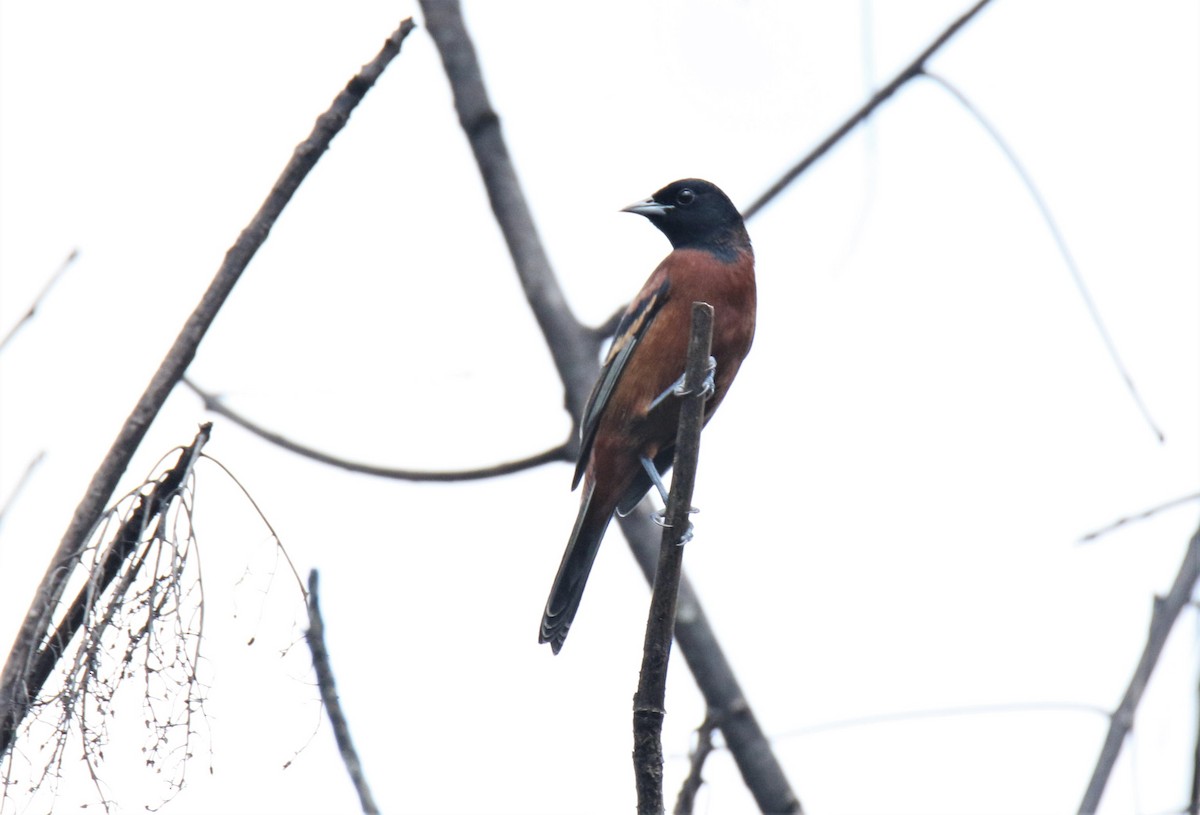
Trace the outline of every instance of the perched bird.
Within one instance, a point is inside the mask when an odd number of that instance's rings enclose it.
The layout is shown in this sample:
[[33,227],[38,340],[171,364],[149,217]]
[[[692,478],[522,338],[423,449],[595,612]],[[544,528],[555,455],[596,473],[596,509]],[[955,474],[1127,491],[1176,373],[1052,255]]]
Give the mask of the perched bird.
[[628,514],[654,484],[665,494],[660,475],[672,466],[681,401],[671,395],[684,371],[694,300],[714,306],[712,395],[706,403],[705,422],[719,406],[752,344],[755,326],[756,292],[753,251],[742,218],[730,199],[711,182],[688,178],[667,185],[650,197],[622,210],[644,216],[668,237],[673,249],[657,267],[621,318],[603,368],[582,415],[580,454],[571,488],[584,483],[579,512],[545,608],[538,639],[559,653],[574,618],[600,544],[614,513]]

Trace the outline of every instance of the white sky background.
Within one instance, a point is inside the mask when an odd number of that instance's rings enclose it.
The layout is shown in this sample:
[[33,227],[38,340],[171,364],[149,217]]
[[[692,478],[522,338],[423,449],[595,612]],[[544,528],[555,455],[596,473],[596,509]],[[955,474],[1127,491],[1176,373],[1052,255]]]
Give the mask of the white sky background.
[[[1197,519],[1195,502],[1083,546],[1081,534],[1199,487],[1200,22],[1194,1],[1135,4],[998,0],[931,62],[1002,131],[1043,192],[1166,443],[1158,444],[1122,385],[1036,206],[999,149],[953,99],[927,80],[911,84],[749,225],[758,255],[760,307],[756,347],[705,440],[686,568],[803,804],[813,813],[1053,812],[1077,807],[1108,724],[1097,713],[1050,711],[930,718],[804,733],[835,720],[962,706],[1053,702],[1114,708],[1141,652],[1154,593],[1166,592]],[[0,359],[0,501],[39,450],[47,456],[0,529],[0,642],[8,644],[89,478],[193,304],[314,119],[413,6],[405,4],[18,4],[0,1],[0,331],[8,330],[72,247],[82,255]],[[630,720],[649,593],[615,530],[598,559],[571,641],[556,659],[534,630],[577,507],[566,464],[470,485],[416,485],[352,476],[286,454],[217,418],[208,452],[234,471],[262,506],[301,570],[321,569],[327,633],[344,703],[378,801],[386,812],[613,812],[633,809]],[[190,374],[249,416],[303,442],[347,457],[398,467],[464,468],[517,458],[559,443],[569,428],[557,377],[519,288],[456,119],[433,44],[419,27],[294,199],[206,338]],[[617,210],[679,176],[709,177],[744,206],[942,30],[967,2],[911,3],[469,3],[465,11],[506,136],[554,266],[577,314],[595,324],[632,296],[669,246],[651,226]],[[348,812],[357,809],[308,673],[302,604],[261,523],[216,466],[201,464],[195,510],[204,570],[209,715],[185,789],[163,811]],[[1177,811],[1186,801],[1196,726],[1196,624],[1188,611],[1170,640],[1104,803],[1105,813]],[[167,790],[140,762],[141,734],[117,732],[102,774],[122,811],[157,803]],[[703,704],[681,658],[668,684],[667,791],[673,801]],[[152,428],[123,484],[129,489],[207,416],[190,392],[177,392]],[[727,753],[710,758],[699,813],[753,809]],[[96,800],[83,769],[70,760],[56,812]],[[45,812],[50,799],[17,796],[4,811]],[[141,722],[135,694],[122,721]]]

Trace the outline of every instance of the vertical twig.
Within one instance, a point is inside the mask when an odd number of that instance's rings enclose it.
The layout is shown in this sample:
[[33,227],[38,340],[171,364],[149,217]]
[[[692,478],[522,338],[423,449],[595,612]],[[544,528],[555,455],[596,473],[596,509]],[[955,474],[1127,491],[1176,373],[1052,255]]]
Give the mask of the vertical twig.
[[135,452],[170,393],[192,361],[200,342],[241,275],[265,240],[278,217],[355,108],[395,56],[414,24],[407,18],[385,42],[379,54],[349,81],[330,106],[317,120],[309,136],[299,144],[256,215],[228,251],[215,276],[116,437],[77,508],[39,586],[0,675],[0,741],[9,740],[19,720],[18,713],[29,705],[31,690],[22,679],[66,585],[70,565],[77,560]]
[[639,815],[659,815],[664,812],[661,732],[665,713],[665,688],[681,576],[684,537],[690,525],[689,518],[707,393],[701,388],[707,374],[712,335],[713,307],[705,302],[692,304],[692,320],[685,372],[684,393],[677,433],[674,469],[645,635],[643,659],[633,706],[634,742],[633,755]]
[[324,637],[324,626],[319,605],[318,588],[318,573],[315,569],[310,571],[308,581],[308,606],[309,628],[306,638],[310,649],[321,695],[329,718],[340,753],[359,798],[363,812],[372,815],[379,813],[350,734],[348,724],[341,706]]
[[[770,744],[742,690],[733,668],[720,645],[694,590],[685,573],[680,584],[675,636],[681,651],[703,695],[710,713],[717,717],[725,744],[732,754],[744,781],[762,812],[773,813],[802,813],[802,808]],[[639,566],[650,583],[654,579],[659,531],[642,505],[635,512],[618,520]]]
[[702,773],[704,764],[714,748],[713,741],[713,733],[717,726],[717,720],[710,710],[697,730],[697,742],[689,757],[689,772],[682,785],[675,806],[674,815],[692,815],[696,796],[703,784]]
[[1198,724],[1197,729],[1195,746],[1193,756],[1193,775],[1188,807],[1186,811],[1188,815],[1200,815],[1200,724]]
[[1090,815],[1097,811],[1109,777],[1114,768],[1127,735],[1132,730],[1138,706],[1177,617],[1190,601],[1195,584],[1200,577],[1200,527],[1191,539],[1170,592],[1164,597],[1155,596],[1148,638],[1141,657],[1120,704],[1111,717],[1109,730],[1090,781],[1078,810],[1081,815]]

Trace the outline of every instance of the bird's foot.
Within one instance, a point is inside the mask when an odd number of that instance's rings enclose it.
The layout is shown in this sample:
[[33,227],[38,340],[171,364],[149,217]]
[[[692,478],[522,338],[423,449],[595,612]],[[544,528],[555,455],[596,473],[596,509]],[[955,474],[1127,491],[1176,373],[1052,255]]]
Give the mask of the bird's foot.
[[[671,528],[671,524],[666,519],[666,508],[653,513],[652,520],[659,526],[665,528]],[[694,533],[694,525],[688,520],[687,526],[682,535],[678,545],[682,546],[692,540]],[[688,509],[689,514],[694,514],[699,512],[698,508],[692,507]]]
[[[685,386],[686,374],[681,376],[666,389],[652,400],[648,409],[652,410],[669,396],[685,397],[692,393]],[[715,380],[716,362],[715,357],[709,356],[707,371],[705,378],[700,387],[700,395],[706,399],[712,396],[715,392]]]
[[683,389],[685,376],[681,375],[677,380],[652,400],[648,409],[652,410],[655,408],[669,396],[674,395],[679,395],[679,391]]
[[[715,373],[717,364],[715,357],[709,356],[705,378],[701,384],[699,395],[704,399],[710,398],[715,392]],[[682,397],[691,395],[691,391],[685,388],[682,377],[674,386],[672,391],[675,396]]]

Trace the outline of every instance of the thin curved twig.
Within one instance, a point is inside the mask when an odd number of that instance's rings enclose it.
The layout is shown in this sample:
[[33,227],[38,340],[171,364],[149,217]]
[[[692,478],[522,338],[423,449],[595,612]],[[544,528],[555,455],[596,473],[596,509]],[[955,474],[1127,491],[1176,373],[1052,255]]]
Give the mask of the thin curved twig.
[[924,72],[926,62],[988,4],[991,0],[981,0],[953,22],[924,50],[886,85],[879,90],[844,122],[746,208],[743,212],[743,218],[749,220],[829,151],[835,145],[851,132],[903,86]]
[[220,398],[205,391],[185,376],[181,381],[202,399],[206,410],[226,418],[257,436],[290,452],[327,465],[362,474],[405,481],[446,482],[477,480],[506,475],[554,462],[572,462],[571,445],[567,443],[525,458],[486,467],[457,471],[427,471],[392,468],[351,461],[305,446],[254,423],[224,405]]
[[226,465],[218,459],[207,454],[203,454],[202,458],[213,463],[230,479],[250,505],[261,521],[266,527],[278,551],[283,557],[296,581],[300,594],[307,605],[308,599],[308,594],[303,580],[295,564],[277,532],[265,513],[248,489]]
[[22,680],[44,627],[65,590],[69,568],[80,555],[135,452],[167,398],[191,362],[200,343],[232,289],[304,179],[348,121],[349,116],[395,56],[414,24],[407,18],[385,42],[379,53],[338,93],[329,109],[319,116],[309,136],[299,144],[255,216],[227,252],[220,268],[118,433],[77,508],[39,586],[0,675],[0,722],[11,722],[15,713],[28,707],[31,689]]
[[941,76],[925,70],[924,75],[948,93],[972,116],[1006,157],[1034,201],[1060,253],[1091,319],[1099,334],[1112,361],[1140,412],[1160,443],[1164,442],[1165,436],[1152,417],[1117,350],[1116,345],[1102,319],[1081,272],[1045,200],[1036,186],[1031,176],[1010,146],[997,129],[957,87]]
[[338,696],[330,659],[324,636],[324,625],[319,604],[318,583],[318,572],[313,568],[308,576],[308,607],[309,627],[306,637],[313,659],[314,668],[325,709],[331,723],[338,748],[359,798],[362,811],[370,815],[375,815],[379,810],[374,800],[360,760],[349,731],[349,726]]
[[1126,737],[1133,728],[1136,711],[1172,628],[1181,611],[1189,604],[1196,583],[1200,576],[1200,527],[1191,538],[1170,592],[1164,597],[1155,596],[1148,638],[1137,666],[1118,707],[1111,717],[1109,729],[1091,778],[1078,810],[1081,815],[1090,815],[1098,810],[1109,776],[1115,766]]

